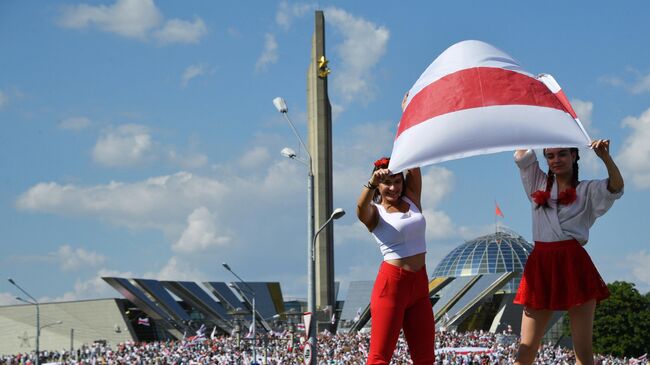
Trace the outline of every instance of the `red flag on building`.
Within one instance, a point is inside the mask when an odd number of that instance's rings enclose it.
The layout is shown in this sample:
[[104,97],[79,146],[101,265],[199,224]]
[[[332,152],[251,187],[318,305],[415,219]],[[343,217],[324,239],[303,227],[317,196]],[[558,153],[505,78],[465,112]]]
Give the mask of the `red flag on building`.
[[504,218],[504,215],[499,206],[498,203],[497,204],[495,200],[495,213],[496,215],[501,217]]

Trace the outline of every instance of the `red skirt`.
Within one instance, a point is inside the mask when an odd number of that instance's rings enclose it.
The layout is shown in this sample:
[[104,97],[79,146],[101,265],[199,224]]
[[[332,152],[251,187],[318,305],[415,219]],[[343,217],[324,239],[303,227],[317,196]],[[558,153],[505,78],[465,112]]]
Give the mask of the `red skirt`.
[[566,310],[594,299],[598,302],[609,297],[610,293],[605,283],[598,272],[588,254],[576,239],[556,242],[535,242],[534,248],[527,260],[524,271],[514,302],[533,309],[560,310]]

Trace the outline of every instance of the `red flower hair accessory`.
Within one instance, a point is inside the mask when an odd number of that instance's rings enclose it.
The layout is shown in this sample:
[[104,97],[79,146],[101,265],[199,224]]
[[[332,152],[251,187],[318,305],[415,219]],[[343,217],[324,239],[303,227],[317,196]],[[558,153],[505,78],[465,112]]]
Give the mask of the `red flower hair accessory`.
[[576,201],[577,197],[577,196],[575,188],[569,188],[559,193],[558,199],[558,203],[560,204],[567,205],[571,204]]
[[550,197],[550,192],[549,192],[542,190],[538,190],[531,194],[531,196],[533,200],[537,205],[542,206],[548,206],[547,202]]
[[380,168],[387,168],[390,160],[391,159],[383,157],[385,158],[377,159],[379,160],[375,161],[374,164],[375,168],[379,169]]

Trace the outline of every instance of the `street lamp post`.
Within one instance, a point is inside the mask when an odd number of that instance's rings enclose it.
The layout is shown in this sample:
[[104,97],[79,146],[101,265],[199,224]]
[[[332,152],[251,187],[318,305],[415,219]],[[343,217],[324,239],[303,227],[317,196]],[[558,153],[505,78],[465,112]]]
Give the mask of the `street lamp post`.
[[35,364],[40,365],[39,347],[40,333],[40,306],[39,302],[22,288],[11,278],[7,279],[11,284],[17,288],[33,301],[29,301],[16,296],[17,300],[30,304],[35,305],[36,309],[36,359]]
[[312,157],[288,115],[288,108],[284,99],[279,96],[272,100],[274,105],[288,123],[308,157],[307,161],[298,158],[296,152],[289,148],[285,148],[280,152],[284,156],[296,160],[306,165],[308,169],[307,192],[307,210],[308,214],[307,227],[308,271],[308,309],[311,314],[312,319],[307,329],[308,342],[311,348],[311,353],[310,364],[315,365],[317,356],[317,346],[316,329],[317,323],[316,308],[315,304],[316,300],[315,269],[315,242],[318,235],[333,219],[338,219],[346,213],[341,209],[336,209],[329,218],[318,230],[314,235],[314,193],[313,189],[314,177]]
[[253,356],[253,360],[252,364],[257,364],[256,349],[256,298],[255,291],[250,287],[246,281],[245,281],[231,269],[227,263],[223,262],[222,264],[224,268],[234,275],[238,279],[239,279],[246,288],[252,298],[252,326],[253,344],[252,348]]
[[236,336],[237,346],[238,350],[240,348],[241,338],[241,323],[244,317],[249,314],[249,312],[241,307],[237,307],[236,309],[228,312],[234,319],[235,324],[234,325],[234,329]]

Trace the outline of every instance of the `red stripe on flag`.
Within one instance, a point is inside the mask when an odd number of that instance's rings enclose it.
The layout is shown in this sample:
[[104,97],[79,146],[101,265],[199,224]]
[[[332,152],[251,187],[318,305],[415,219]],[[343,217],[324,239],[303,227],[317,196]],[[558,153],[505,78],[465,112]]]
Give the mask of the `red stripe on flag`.
[[461,110],[488,106],[509,105],[526,105],[553,108],[567,112],[575,118],[575,113],[572,108],[567,110],[566,105],[571,106],[561,90],[554,95],[541,81],[520,73],[500,68],[488,67],[475,67],[458,71],[443,77],[425,87],[412,98],[401,118],[396,138],[407,129],[437,116]]
[[574,110],[565,94],[561,89],[559,92],[555,93],[555,95],[562,104],[564,106],[564,110],[567,112],[575,119],[577,118],[577,115]]

